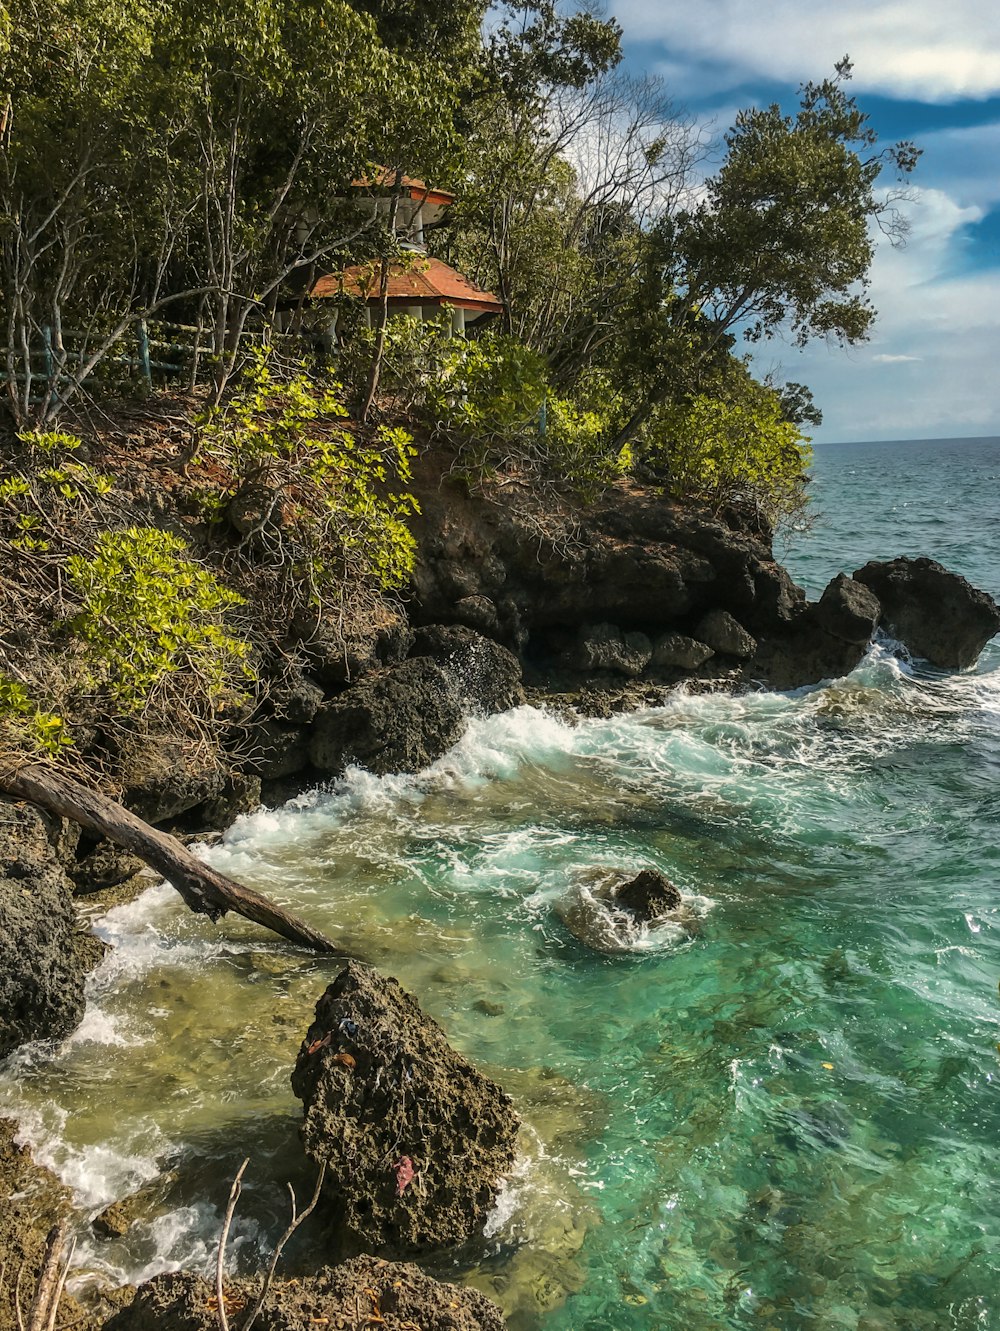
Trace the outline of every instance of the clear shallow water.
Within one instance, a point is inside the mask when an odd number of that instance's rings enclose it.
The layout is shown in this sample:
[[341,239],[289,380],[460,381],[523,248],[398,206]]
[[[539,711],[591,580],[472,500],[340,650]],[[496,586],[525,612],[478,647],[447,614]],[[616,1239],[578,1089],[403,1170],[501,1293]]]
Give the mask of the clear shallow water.
[[[911,671],[882,649],[847,680],[795,695],[674,699],[665,709],[571,727],[531,708],[473,724],[464,741],[424,777],[378,780],[359,773],[332,792],[237,824],[213,860],[285,901],[408,986],[460,1047],[509,1087],[526,1121],[524,1158],[479,1253],[454,1271],[495,1294],[522,1331],[713,1331],[717,1328],[1000,1328],[1000,999],[1000,841],[1000,651],[993,643],[976,673],[951,677]],[[314,1003],[335,966],[285,949],[237,920],[213,930],[160,888],[99,925],[118,945],[96,977],[85,1025],[64,1047],[23,1052],[0,1079],[0,1105],[20,1112],[27,1133],[93,1211],[151,1179],[127,1243],[83,1243],[81,1279],[101,1271],[130,1280],[169,1265],[209,1261],[229,1180],[245,1153],[253,1162],[231,1255],[248,1265],[281,1227],[284,1179],[307,1191],[287,1076]],[[949,446],[876,445],[820,450],[815,493],[826,518],[789,556],[793,570],[815,592],[835,573],[877,555],[931,553],[998,595],[1000,564],[994,544],[1000,443]],[[660,866],[689,898],[690,931],[653,931],[633,956],[591,955],[565,932],[555,907],[588,867]],[[945,493],[954,522],[937,529]]]

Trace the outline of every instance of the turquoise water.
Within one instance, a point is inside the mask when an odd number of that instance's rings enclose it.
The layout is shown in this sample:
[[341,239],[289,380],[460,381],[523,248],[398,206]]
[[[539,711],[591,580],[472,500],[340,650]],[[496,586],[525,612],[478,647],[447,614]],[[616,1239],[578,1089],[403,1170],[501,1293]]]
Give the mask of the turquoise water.
[[[849,679],[794,695],[676,698],[665,708],[574,727],[530,707],[474,724],[459,746],[421,778],[352,777],[332,791],[237,824],[213,860],[284,900],[407,985],[459,1046],[508,1086],[524,1116],[523,1155],[478,1252],[440,1270],[476,1283],[500,1300],[516,1331],[633,1331],[811,1327],[855,1331],[1000,1327],[1000,903],[1000,650],[994,642],[974,673],[950,677],[903,664],[882,646]],[[305,1190],[287,1073],[331,963],[291,953],[238,921],[214,931],[158,888],[98,925],[118,946],[94,979],[85,1025],[61,1050],[28,1049],[0,1077],[0,1105],[19,1111],[27,1135],[92,1211],[144,1184],[138,1222],[124,1242],[82,1241],[78,1280],[136,1278],[169,1265],[209,1264],[229,1179],[245,1153],[253,1160],[230,1256],[249,1266],[280,1230],[284,1179]],[[937,445],[855,445],[819,450],[814,487],[821,520],[787,555],[793,571],[816,593],[833,573],[879,555],[930,553],[1000,596],[997,532],[1000,440]],[[627,956],[591,955],[565,931],[558,909],[591,868],[659,866],[686,894],[687,926],[653,931]]]

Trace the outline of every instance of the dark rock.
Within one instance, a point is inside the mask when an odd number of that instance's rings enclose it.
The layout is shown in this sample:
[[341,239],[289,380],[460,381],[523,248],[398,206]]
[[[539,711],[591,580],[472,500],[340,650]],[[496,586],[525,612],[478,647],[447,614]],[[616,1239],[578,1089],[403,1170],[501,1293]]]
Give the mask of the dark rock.
[[822,630],[848,643],[869,644],[876,627],[881,613],[880,601],[869,588],[841,573],[829,583],[815,609],[815,621]]
[[132,878],[146,867],[143,860],[105,841],[89,854],[68,867],[67,872],[78,895],[87,895],[119,886]]
[[987,594],[973,587],[965,578],[951,572],[932,559],[900,557],[886,562],[872,561],[854,573],[855,580],[870,588],[881,603],[882,611],[881,624],[906,644],[913,653],[944,669],[966,669],[974,665],[987,642],[1000,631],[1000,606]]
[[302,725],[311,723],[326,697],[323,688],[301,671],[292,671],[287,673],[271,688],[269,696],[272,709],[278,719],[288,723]]
[[816,606],[811,606],[785,634],[761,641],[750,667],[750,675],[765,682],[774,689],[785,690],[816,684],[824,680],[842,678],[858,666],[867,652],[869,640],[851,642],[827,632],[820,627],[815,616]]
[[300,640],[297,645],[318,680],[326,687],[341,686],[358,680],[381,665],[399,662],[407,656],[412,639],[412,631],[403,612],[396,606],[380,603],[372,608],[364,618],[353,618],[348,622],[323,620],[319,623],[296,625]]
[[342,971],[317,1004],[316,1017],[299,1052],[291,1087],[306,1107],[302,1135],[306,1152],[315,1162],[328,1161],[326,1186],[350,1235],[370,1250],[400,1253],[459,1245],[481,1232],[500,1185],[513,1163],[519,1122],[505,1093],[450,1047],[442,1031],[394,980],[353,962]]
[[490,598],[482,595],[471,595],[460,598],[454,605],[454,615],[459,622],[487,633],[495,632],[499,626],[499,619],[496,605]]
[[460,738],[465,726],[463,703],[452,674],[426,656],[402,662],[370,676],[322,708],[315,721],[310,743],[310,760],[322,773],[338,774],[354,763],[378,774],[420,771],[441,756]]
[[[505,1324],[497,1306],[477,1290],[434,1280],[412,1264],[388,1262],[362,1255],[340,1265],[294,1281],[275,1281],[255,1326],[262,1331],[336,1331],[378,1327],[380,1331],[502,1331]],[[218,1331],[214,1286],[201,1277],[183,1272],[158,1275],[138,1288],[132,1303],[105,1323],[105,1331]],[[253,1280],[227,1281],[225,1291],[232,1327],[240,1327],[233,1311],[253,1305],[260,1285]]]
[[479,713],[489,715],[507,710],[524,702],[521,665],[511,651],[487,637],[463,625],[433,625],[415,630],[412,649],[414,658],[429,657],[448,673],[461,697]]
[[651,664],[656,667],[696,670],[714,655],[713,649],[706,644],[684,634],[673,632],[659,637],[653,646]]
[[641,675],[651,660],[653,649],[649,639],[642,631],[624,632],[613,624],[603,623],[580,629],[576,642],[565,655],[565,662],[570,668],[585,672],[609,670],[632,677]]
[[246,749],[248,763],[263,781],[273,781],[298,773],[309,765],[309,735],[302,727],[290,727],[273,720],[266,720],[254,726],[248,733]]
[[649,922],[678,909],[682,904],[682,897],[678,889],[656,870],[643,870],[635,878],[619,887],[614,894],[617,904],[645,922]]
[[83,1016],[86,968],[73,904],[71,883],[56,863],[46,820],[32,807],[0,800],[0,1059],[28,1040],[61,1038],[73,1030]]
[[229,774],[205,745],[169,735],[157,735],[135,740],[118,757],[119,780],[123,788],[123,803],[145,821],[155,825],[167,822],[222,794]]
[[219,792],[195,808],[185,821],[194,826],[208,830],[225,830],[242,814],[252,813],[261,806],[261,779],[259,775],[236,771],[228,773]]
[[709,612],[699,623],[695,630],[695,637],[703,642],[715,652],[741,659],[747,659],[753,656],[758,644],[748,631],[726,610],[716,609]]

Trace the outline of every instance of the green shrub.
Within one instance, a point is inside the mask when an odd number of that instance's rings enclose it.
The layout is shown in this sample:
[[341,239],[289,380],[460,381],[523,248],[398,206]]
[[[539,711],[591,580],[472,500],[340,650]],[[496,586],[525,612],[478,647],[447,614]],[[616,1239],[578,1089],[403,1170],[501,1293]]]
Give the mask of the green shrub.
[[[201,422],[202,445],[229,473],[230,481],[223,497],[233,501],[250,492],[260,496],[260,518],[253,526],[257,557],[280,567],[287,577],[290,594],[315,602],[368,584],[387,589],[403,587],[412,571],[416,548],[407,520],[418,510],[417,501],[402,487],[410,478],[415,446],[406,429],[384,427],[364,435],[348,427],[341,383],[315,379],[300,370],[284,378],[273,371],[266,351],[260,351],[248,365],[232,398]],[[211,506],[202,494],[203,512]]]
[[660,408],[647,428],[642,457],[665,474],[675,497],[713,503],[744,501],[757,505],[773,523],[791,520],[801,514],[806,502],[806,472],[811,456],[808,439],[783,416],[778,393],[753,379],[741,362],[736,361],[718,381],[706,386],[706,391]]
[[194,711],[214,710],[246,688],[253,675],[248,663],[249,644],[225,630],[225,613],[243,602],[241,597],[220,585],[211,573],[191,560],[184,540],[158,529],[132,527],[120,532],[104,532],[98,538],[93,558],[73,554],[65,562],[71,584],[82,600],[70,627],[88,646],[94,677],[125,712],[139,712],[164,688],[185,693]]
[[26,687],[0,673],[0,749],[7,754],[14,752],[55,758],[74,743],[69,729],[63,717],[39,707]]

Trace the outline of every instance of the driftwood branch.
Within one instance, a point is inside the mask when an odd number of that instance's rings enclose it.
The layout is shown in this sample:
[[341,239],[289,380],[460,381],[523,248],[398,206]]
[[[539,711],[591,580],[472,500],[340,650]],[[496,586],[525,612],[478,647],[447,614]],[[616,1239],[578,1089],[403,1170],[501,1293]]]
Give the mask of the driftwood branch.
[[58,816],[65,817],[98,834],[142,858],[175,887],[191,910],[216,921],[231,910],[297,944],[319,952],[343,954],[329,939],[265,897],[210,867],[185,848],[176,838],[148,824],[116,802],[59,771],[41,764],[27,764],[12,772],[0,772],[0,789],[18,798],[30,801]]
[[[53,1331],[66,1278],[75,1245],[75,1239],[66,1252],[68,1220],[63,1218],[49,1231],[43,1265],[39,1275],[27,1325],[27,1331]],[[20,1323],[20,1309],[17,1316]]]
[[242,1177],[251,1160],[245,1158],[232,1183],[220,1238],[217,1254],[215,1282],[217,1306],[217,1318],[220,1331],[230,1331],[225,1305],[224,1276],[225,1253],[230,1228],[238,1201],[242,1191]]

